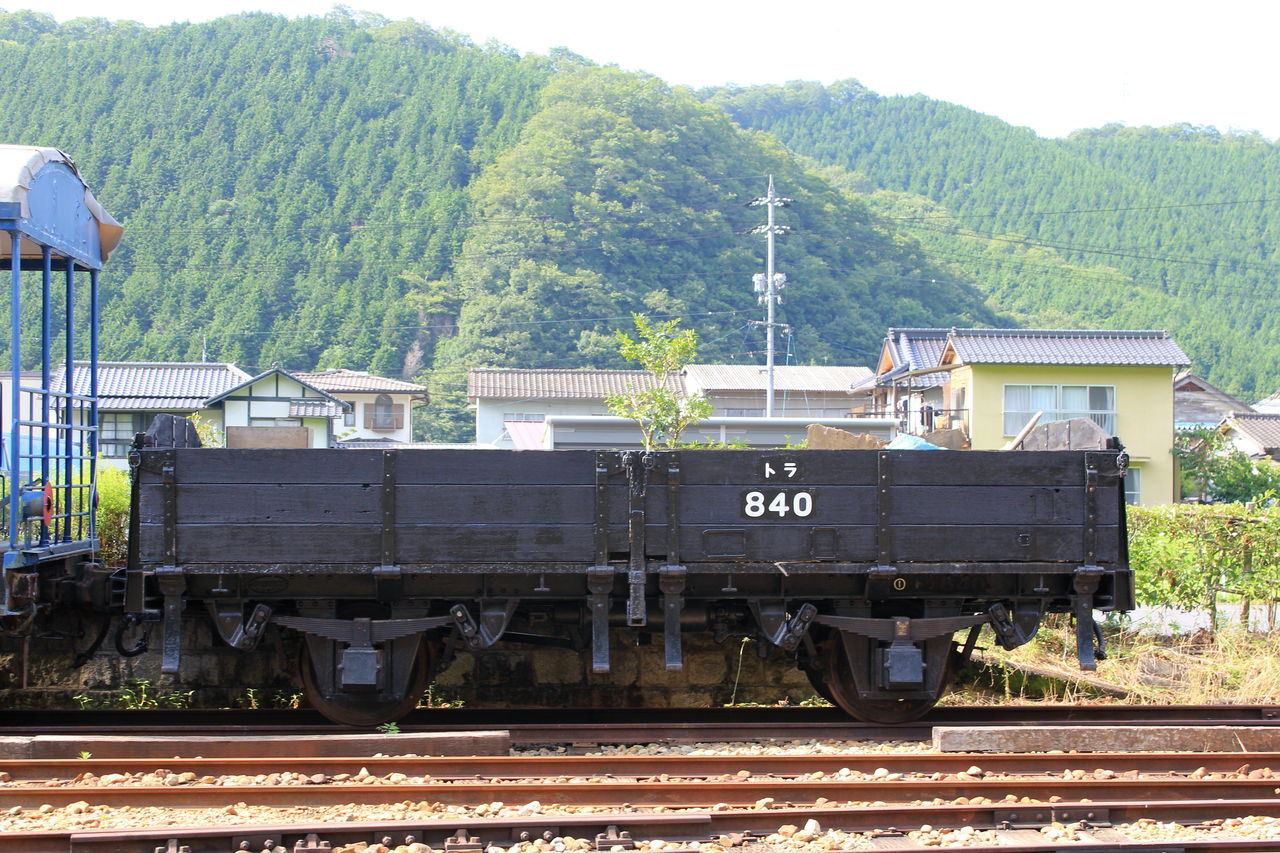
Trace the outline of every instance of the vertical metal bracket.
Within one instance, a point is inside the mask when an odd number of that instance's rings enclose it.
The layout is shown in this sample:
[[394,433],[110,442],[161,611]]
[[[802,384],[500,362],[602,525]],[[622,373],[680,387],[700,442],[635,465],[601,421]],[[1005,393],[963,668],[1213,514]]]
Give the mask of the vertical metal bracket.
[[161,672],[167,674],[178,674],[180,667],[180,655],[181,647],[183,599],[186,583],[182,568],[177,566],[168,565],[157,568],[155,575],[160,592],[163,597],[163,638]]
[[1094,597],[1097,590],[1103,573],[1102,569],[1094,565],[1085,565],[1076,569],[1074,574],[1072,603],[1076,624],[1076,636],[1077,652],[1080,668],[1085,671],[1095,671],[1097,667],[1095,642],[1096,636],[1096,627],[1093,615]]
[[662,594],[662,604],[664,615],[664,649],[665,669],[672,671],[682,670],[681,616],[684,602],[683,593],[686,585],[687,571],[685,567],[676,565],[668,565],[659,569],[659,587]]
[[397,479],[395,465],[397,451],[383,451],[380,505],[381,537],[381,566],[385,568],[395,566],[397,562],[396,555],[396,491]]
[[163,511],[163,540],[164,558],[167,565],[171,567],[177,564],[177,520],[176,459],[173,451],[166,451],[161,462],[161,472]]
[[610,671],[610,658],[608,624],[610,601],[610,594],[613,588],[614,572],[609,566],[595,566],[587,569],[587,580],[592,632],[592,672],[605,673]]
[[1088,566],[1094,566],[1097,560],[1098,524],[1098,496],[1099,472],[1096,460],[1092,459],[1092,454],[1085,454],[1085,518],[1083,530],[1083,543],[1085,555],[1084,563]]
[[628,451],[623,454],[629,484],[628,519],[628,537],[629,543],[628,566],[628,596],[626,612],[627,624],[633,627],[644,627],[647,623],[647,605],[645,599],[646,576],[647,570],[645,515],[645,500],[648,470],[655,464],[653,454]]
[[594,518],[594,541],[595,561],[597,566],[607,566],[609,559],[609,528],[610,524],[608,482],[611,469],[611,454],[599,451],[596,455],[595,472]]
[[883,567],[890,566],[893,562],[893,527],[891,520],[892,454],[888,451],[878,451],[877,456],[876,498],[877,512],[877,557],[879,565]]
[[680,510],[681,459],[677,452],[666,453],[667,465],[667,562],[669,566],[680,565]]

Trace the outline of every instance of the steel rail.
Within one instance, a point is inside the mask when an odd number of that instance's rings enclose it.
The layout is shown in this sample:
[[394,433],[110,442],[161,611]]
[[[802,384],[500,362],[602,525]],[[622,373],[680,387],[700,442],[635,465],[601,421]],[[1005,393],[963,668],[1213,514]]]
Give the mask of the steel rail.
[[[204,827],[160,827],[110,831],[59,831],[21,834],[22,849],[28,853],[105,853],[113,851],[188,847],[192,853],[224,853],[229,850],[262,850],[270,840],[272,848],[290,850],[300,841],[318,850],[323,840],[335,847],[361,842],[392,845],[420,841],[440,850],[460,837],[481,844],[507,847],[523,838],[566,836],[598,840],[595,848],[609,850],[611,836],[624,848],[634,841],[661,839],[684,844],[735,834],[742,842],[765,837],[784,824],[802,825],[812,817],[827,829],[878,834],[898,850],[938,848],[902,845],[903,833],[926,824],[941,828],[1008,829],[1085,821],[1086,828],[1131,823],[1143,818],[1190,823],[1272,813],[1279,807],[1274,799],[1199,803],[1169,802],[1058,803],[1012,821],[1009,809],[986,806],[878,806],[873,809],[830,808],[739,812],[730,811],[665,814],[549,815],[521,818],[456,818],[307,825],[252,825]],[[1004,851],[1091,851],[1118,850],[1275,851],[1278,841],[1216,838],[1193,841],[1122,841],[1109,831],[1105,843],[1064,842],[999,846]]]
[[[15,782],[69,780],[86,773],[149,773],[159,768],[175,773],[192,772],[200,776],[250,775],[289,772],[307,776],[352,773],[363,767],[377,777],[397,772],[442,781],[494,777],[505,779],[611,775],[621,778],[669,776],[672,780],[706,778],[747,771],[754,776],[779,776],[819,773],[830,774],[846,769],[866,776],[882,768],[891,773],[937,772],[955,774],[977,767],[985,774],[1061,774],[1066,770],[1160,773],[1233,773],[1274,768],[1276,784],[1280,784],[1280,752],[1198,753],[1177,752],[1129,753],[846,753],[818,754],[614,755],[408,756],[290,756],[255,754],[263,745],[246,742],[243,756],[202,758],[45,758],[0,760],[0,768]],[[387,752],[395,752],[393,740]]]
[[1198,803],[1207,800],[1272,800],[1272,814],[1280,814],[1276,779],[1217,779],[1162,777],[1069,780],[1042,776],[1011,776],[997,779],[810,780],[806,779],[745,779],[738,781],[637,781],[626,779],[584,780],[522,780],[363,782],[311,785],[306,784],[61,785],[11,785],[0,788],[0,809],[35,809],[46,804],[59,808],[81,801],[111,807],[147,805],[173,809],[212,808],[240,801],[259,807],[324,807],[355,803],[373,805],[418,802],[444,806],[474,806],[499,801],[513,806],[538,801],[568,807],[617,807],[624,803],[634,807],[707,808],[723,803],[732,808],[749,808],[764,800],[784,804],[816,803],[821,799],[838,803],[900,803],[986,800],[1011,807],[1046,808],[1052,797],[1077,801],[1137,800],[1158,799],[1170,802]]
[[[398,723],[401,731],[469,730],[503,728],[543,731],[570,726],[665,726],[689,729],[748,727],[787,724],[799,729],[835,727],[856,732],[920,730],[940,725],[1033,725],[1122,723],[1132,725],[1280,725],[1280,707],[1262,705],[1043,705],[1009,706],[939,706],[915,723],[892,726],[855,721],[838,709],[804,707],[668,709],[558,709],[536,708],[502,709],[416,709]],[[5,733],[50,732],[65,728],[119,733],[123,728],[140,727],[149,732],[171,728],[183,733],[205,730],[242,733],[286,728],[316,732],[349,732],[353,729],[328,723],[315,711],[304,709],[279,710],[193,709],[129,710],[9,710],[0,710],[0,730]]]

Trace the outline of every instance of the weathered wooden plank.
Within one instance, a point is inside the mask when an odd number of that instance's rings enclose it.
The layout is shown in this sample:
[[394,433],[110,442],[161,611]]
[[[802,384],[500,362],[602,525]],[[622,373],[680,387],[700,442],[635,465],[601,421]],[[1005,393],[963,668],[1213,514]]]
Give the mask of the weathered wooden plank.
[[[1035,561],[1082,563],[1085,557],[1083,538],[1079,528],[1036,525],[991,525],[980,527],[961,525],[903,525],[895,530],[894,561],[916,562],[953,561],[957,562],[996,561],[1006,562]],[[1099,525],[1097,560],[1110,564],[1116,561],[1119,538],[1116,526]]]
[[[256,483],[263,484],[382,483],[382,450],[352,450],[300,449],[290,450],[203,448],[175,450],[175,475],[179,483]],[[591,451],[519,452],[468,450],[397,450],[396,455],[396,478],[400,483],[573,485],[593,482],[595,454]],[[147,480],[159,478],[152,461],[159,456],[144,453],[143,472]]]
[[[681,452],[681,482],[709,485],[771,485],[779,487],[830,485],[874,484],[876,476],[876,451],[826,450],[729,451],[697,450]],[[665,466],[658,464],[657,476],[665,477]]]
[[[377,565],[381,563],[381,528],[377,525],[215,523],[181,525],[177,535],[179,564],[208,562],[258,564],[287,564],[303,567],[310,563],[348,563]],[[593,560],[593,537],[590,525],[397,525],[396,558],[403,562],[497,562],[579,561],[588,566]],[[148,524],[140,527],[142,552],[151,564],[162,551],[162,527]]]
[[[378,484],[196,484],[182,483],[176,489],[177,522],[183,524],[241,521],[247,523],[322,523],[338,525],[379,523],[380,505]],[[142,485],[139,516],[143,523],[161,523],[163,516],[162,486],[155,484]]]
[[[889,515],[891,524],[1003,524],[1084,525],[1086,513],[1086,496],[1083,487],[989,486],[984,485],[931,485],[927,486],[898,486],[893,488]],[[1116,488],[1101,488],[1098,493],[1098,512],[1101,519],[1118,519],[1118,506],[1123,494]]]
[[594,483],[596,455],[594,451],[570,450],[558,451],[426,450],[395,451],[397,483],[404,484],[474,485],[590,485]]
[[1016,486],[1083,486],[1085,479],[1085,453],[1072,451],[1049,452],[1045,451],[908,451],[889,451],[893,485]]

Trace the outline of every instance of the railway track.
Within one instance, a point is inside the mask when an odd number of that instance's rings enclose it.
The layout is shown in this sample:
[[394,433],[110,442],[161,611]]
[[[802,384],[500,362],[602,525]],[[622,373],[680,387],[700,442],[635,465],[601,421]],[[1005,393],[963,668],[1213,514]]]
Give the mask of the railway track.
[[[398,722],[402,732],[457,732],[506,730],[513,743],[580,744],[717,741],[792,738],[927,740],[935,726],[1123,725],[1128,726],[1280,726],[1280,707],[1251,705],[1140,706],[1112,705],[956,706],[937,707],[918,722],[890,725],[860,722],[833,708],[573,709],[419,709]],[[322,735],[362,731],[330,723],[312,710],[8,710],[0,711],[0,735],[54,735],[123,734],[140,730],[159,737],[198,734],[267,735],[285,733]]]
[[[396,756],[398,743],[417,743],[407,734],[349,740],[366,745],[364,755],[287,754],[253,739],[230,739],[230,754],[163,758],[79,754],[63,758],[0,759],[0,850],[89,852],[112,851],[371,851],[477,853],[571,853],[578,850],[738,852],[732,849],[757,845],[779,850],[991,848],[1006,850],[1280,850],[1280,752],[1210,752],[950,754],[922,743],[852,745],[828,740],[786,745],[775,736],[754,747],[692,748],[675,737],[664,747],[677,754],[631,754],[617,746],[607,755],[537,754],[543,750],[496,756]],[[1275,725],[1267,708],[1168,709],[1141,718],[1126,707],[1116,725],[1194,724]],[[729,714],[722,730],[784,717],[770,708],[760,714]],[[1055,708],[1059,722],[1099,724],[1102,714]],[[1033,716],[1000,711],[1002,726],[1045,725],[1045,715]],[[591,738],[566,721],[557,743],[572,744]],[[677,720],[670,713],[648,723],[649,741]],[[313,732],[272,743],[328,741]],[[460,726],[495,723],[492,717]]]

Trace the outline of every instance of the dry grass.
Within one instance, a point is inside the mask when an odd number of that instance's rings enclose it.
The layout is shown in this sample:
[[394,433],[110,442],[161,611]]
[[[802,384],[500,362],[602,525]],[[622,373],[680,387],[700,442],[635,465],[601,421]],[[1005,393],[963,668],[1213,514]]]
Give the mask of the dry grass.
[[1253,704],[1280,705],[1280,633],[1246,632],[1237,626],[1221,627],[1213,637],[1204,632],[1181,637],[1107,630],[1107,657],[1092,674],[1080,671],[1076,660],[1074,629],[1066,617],[1049,617],[1034,641],[1013,651],[1004,651],[992,643],[983,655],[989,665],[961,672],[956,690],[944,699],[944,704],[970,704],[988,702],[1058,702],[1084,704],[1115,702],[1131,704]]

